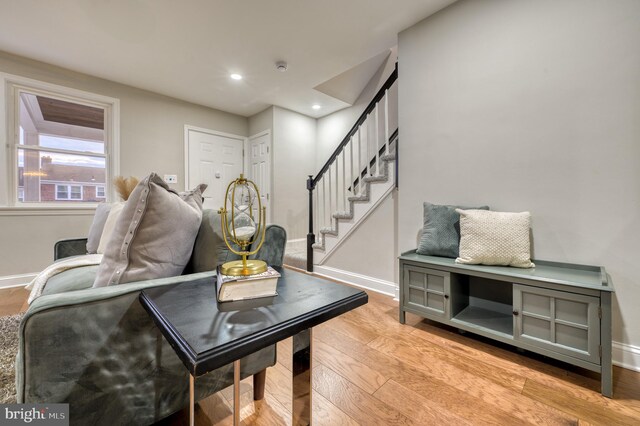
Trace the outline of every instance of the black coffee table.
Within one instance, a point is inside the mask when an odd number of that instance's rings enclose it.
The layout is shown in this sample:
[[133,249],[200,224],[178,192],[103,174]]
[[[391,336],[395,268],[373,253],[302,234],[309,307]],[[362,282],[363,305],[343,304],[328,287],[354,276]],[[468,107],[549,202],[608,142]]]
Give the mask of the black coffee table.
[[215,295],[215,275],[194,281],[144,290],[140,295],[140,301],[171,345],[190,373],[190,421],[193,426],[194,418],[194,378],[233,362],[234,366],[234,424],[239,424],[239,393],[240,359],[254,352],[293,336],[293,408],[292,413],[294,425],[311,423],[311,385],[312,327],[367,303],[368,297],[364,291],[331,282],[299,272],[277,268],[283,276],[278,280],[277,296],[236,302],[217,303]]

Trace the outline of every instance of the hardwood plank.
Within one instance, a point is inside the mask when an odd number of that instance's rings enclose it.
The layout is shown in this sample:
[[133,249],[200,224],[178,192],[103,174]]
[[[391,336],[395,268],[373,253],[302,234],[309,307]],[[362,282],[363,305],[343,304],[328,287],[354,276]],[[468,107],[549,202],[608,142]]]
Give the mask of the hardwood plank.
[[241,409],[240,413],[241,423],[245,425],[275,426],[286,425],[291,425],[291,413],[284,408],[271,394],[265,392],[264,400],[254,401],[252,392],[241,394]]
[[[253,387],[252,376],[250,376],[240,381],[240,392],[241,396],[246,393],[252,393]],[[225,388],[219,392],[232,406],[233,402],[233,385],[232,385]]]
[[420,424],[407,417],[394,408],[365,392],[323,364],[314,370],[313,385],[315,390],[357,422],[366,425],[417,425]]
[[317,327],[327,327],[333,329],[339,329],[343,333],[363,343],[367,343],[377,337],[378,333],[374,328],[360,324],[355,320],[344,315],[342,315],[324,323]]
[[328,365],[336,372],[344,377],[349,377],[350,381],[361,389],[371,394],[380,388],[387,380],[387,378],[374,369],[318,340],[314,342],[313,353],[313,357],[321,363]]
[[[195,416],[195,425],[200,426],[208,425],[225,426],[232,426],[233,422],[232,409],[225,398],[219,392],[200,401],[196,404],[194,412]],[[154,424],[157,426],[188,426],[189,422],[189,410],[187,407]]]
[[356,426],[359,424],[318,392],[314,391],[312,395],[312,416],[313,424],[319,426]]
[[26,301],[30,293],[30,291],[24,289],[24,287],[12,287],[0,290],[0,316],[7,316],[16,314],[21,312],[25,312],[28,307]]
[[284,406],[287,411],[291,412],[292,408],[292,395],[291,391],[292,381],[292,373],[281,364],[277,363],[276,365],[267,369],[267,374],[265,386],[265,391],[277,399],[280,404]]
[[631,425],[640,423],[640,417],[621,412],[607,404],[607,398],[602,397],[601,403],[597,403],[592,400],[586,400],[578,396],[567,393],[539,383],[534,380],[528,379],[523,390],[523,394],[544,404],[551,406],[575,416],[589,423],[608,425]]
[[[637,416],[640,411],[640,375],[625,369],[629,374],[619,371],[624,369],[615,368],[616,386],[614,393],[614,399],[605,398],[600,393],[600,384],[599,380],[565,370],[550,362],[545,363],[530,356],[523,355],[481,341],[444,330],[436,326],[421,324],[417,330],[411,334],[428,342],[439,345],[454,353],[472,360],[476,360],[495,365],[521,375],[543,385],[550,387],[574,397],[594,403],[631,416]],[[629,379],[628,386],[619,375],[624,373]]]
[[425,397],[402,386],[393,380],[390,380],[374,393],[375,397],[388,404],[395,407],[407,416],[423,424],[446,424],[463,426],[473,424],[472,422],[456,414],[447,407]]
[[[292,401],[291,388],[292,382],[291,372],[285,368],[282,364],[278,363],[267,370],[266,393],[272,396],[285,408],[288,413],[291,413]],[[357,423],[316,391],[312,392],[312,403],[313,405],[312,416],[314,424],[319,425],[353,426],[358,424]]]
[[451,375],[463,373],[467,380],[483,379],[516,392],[520,392],[526,379],[521,376],[487,363],[476,360],[474,362],[466,357],[459,356],[448,351],[437,345],[431,345],[421,339],[398,335],[394,339],[384,336],[378,337],[367,345],[384,353],[392,353],[400,359],[417,360],[429,360],[430,365],[436,365],[443,375]]
[[277,358],[278,362],[285,366],[290,372],[292,369],[292,337],[284,340],[277,343]]
[[614,366],[614,398],[620,401],[640,414],[640,373],[626,369]]
[[477,398],[466,394],[451,386],[444,381],[438,380],[417,369],[411,367],[397,358],[381,353],[346,336],[335,330],[330,330],[314,334],[317,338],[349,354],[395,381],[431,401],[468,420],[482,424],[511,424],[515,422],[512,415],[488,404]]
[[515,418],[524,423],[545,424],[576,424],[576,419],[505,388],[487,380],[467,374],[442,362],[427,358],[397,358],[392,347],[383,353],[377,350],[371,351],[369,346],[365,346],[354,340],[345,339],[337,330],[326,332],[316,333],[316,337],[320,340],[340,346],[352,356],[372,367],[377,366],[381,372],[400,384],[426,397],[434,399],[456,413],[472,410],[466,414],[468,420],[481,419],[483,423],[500,424],[513,423]]
[[577,420],[573,417],[532,400],[512,391],[507,390],[499,386],[480,382],[471,390],[460,387],[457,383],[445,382],[434,378],[422,372],[412,374],[406,372],[401,376],[394,378],[398,383],[422,396],[448,408],[449,411],[463,417],[474,424],[495,424],[500,425],[523,424],[548,425],[575,425]]
[[398,318],[397,308],[393,308],[374,302],[360,307],[341,316],[354,321],[361,326],[379,335],[386,335],[407,334],[411,333],[415,328],[411,325],[399,323]]
[[[583,375],[571,375],[567,370],[549,362],[543,362],[536,358],[541,356],[528,352],[518,353],[513,348],[500,346],[494,342],[488,343],[478,336],[468,333],[461,335],[454,331],[450,331],[439,325],[428,322],[423,322],[417,325],[412,335],[442,347],[453,354],[492,364],[529,378],[533,378],[544,383],[551,385],[559,381],[568,381],[591,390],[600,390],[600,381]],[[569,365],[561,363],[564,367]]]
[[550,385],[563,381],[570,380],[574,383],[582,385],[592,390],[599,389],[599,382],[589,377],[579,376],[571,380],[567,371],[550,363],[545,363],[529,355],[535,355],[527,352],[523,354],[515,352],[512,348],[506,348],[499,345],[486,343],[469,334],[462,335],[441,329],[437,326],[430,325],[422,323],[418,326],[411,335],[424,341],[437,346],[448,352],[453,356],[468,360],[492,365],[520,376],[528,378],[534,378]]

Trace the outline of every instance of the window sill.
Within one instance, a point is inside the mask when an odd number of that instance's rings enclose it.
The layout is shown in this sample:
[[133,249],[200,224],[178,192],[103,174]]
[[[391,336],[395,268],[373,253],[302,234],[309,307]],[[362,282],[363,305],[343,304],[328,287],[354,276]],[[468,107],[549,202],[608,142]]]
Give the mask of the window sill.
[[82,206],[35,206],[13,207],[0,207],[0,216],[81,216],[94,215],[97,204],[96,205]]

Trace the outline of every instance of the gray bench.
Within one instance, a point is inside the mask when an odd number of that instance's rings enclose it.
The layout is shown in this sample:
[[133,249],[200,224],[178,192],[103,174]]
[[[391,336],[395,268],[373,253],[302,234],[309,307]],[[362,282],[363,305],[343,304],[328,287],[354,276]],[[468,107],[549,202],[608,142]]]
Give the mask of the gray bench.
[[400,255],[400,299],[399,318],[401,323],[405,323],[405,313],[410,312],[432,320],[594,371],[601,374],[601,391],[604,396],[612,397],[612,368],[611,303],[613,288],[603,267],[579,265],[535,260],[536,268],[527,269],[499,266],[470,265],[456,264],[454,259],[421,255],[411,251]]

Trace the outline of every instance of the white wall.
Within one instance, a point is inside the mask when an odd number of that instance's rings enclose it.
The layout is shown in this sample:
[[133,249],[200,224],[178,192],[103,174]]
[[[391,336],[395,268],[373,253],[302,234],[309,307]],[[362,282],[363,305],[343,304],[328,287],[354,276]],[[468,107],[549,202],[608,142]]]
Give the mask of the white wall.
[[282,226],[286,229],[288,239],[305,238],[308,231],[308,192],[306,188],[306,180],[314,171],[316,120],[310,117],[279,107],[273,107],[273,180],[274,184],[272,204],[273,222]]
[[395,199],[398,194],[394,191],[387,196],[377,207],[359,226],[326,260],[323,266],[326,266],[386,281],[392,283],[397,283],[395,247],[396,241],[394,229],[396,214],[396,204]]
[[[121,114],[120,143],[120,173],[125,176],[131,175],[141,177],[153,171],[161,174],[177,174],[179,178],[178,189],[182,189],[184,181],[184,125],[188,124],[243,136],[248,136],[248,120],[244,117],[200,106],[82,74],[28,59],[0,52],[0,71],[72,88],[87,91],[120,99]],[[90,225],[92,212],[69,216],[26,216],[13,213],[9,216],[0,211],[0,276],[37,272],[49,264],[53,257],[53,245],[58,239],[85,236]]]
[[[371,101],[380,88],[394,70],[397,59],[397,49],[393,48],[389,56],[376,72],[352,106],[341,110],[318,119],[317,122],[315,174],[319,171],[342,140],[353,126],[359,117]],[[391,132],[396,129],[390,129]]]
[[249,136],[253,136],[264,131],[273,129],[273,107],[269,107],[261,112],[250,117],[249,118]]
[[[324,266],[355,273],[397,284],[395,234],[395,194],[382,202],[376,209],[324,262]],[[353,106],[328,115],[317,120],[315,174],[319,171],[368,105],[394,69],[397,58],[397,49],[393,48],[388,58],[380,67],[365,87]],[[397,111],[395,102],[390,102],[390,112]],[[396,119],[397,112],[394,116],[394,124]],[[396,130],[390,127],[390,131]]]
[[511,1],[470,0],[458,2],[399,34],[399,106],[402,152],[400,174],[398,244],[400,252],[416,247],[415,234],[422,223],[422,201],[470,205],[489,204],[493,210],[532,212],[535,258],[606,266],[616,288],[614,312],[614,340],[640,346],[640,310],[636,309],[640,294],[637,266],[640,255],[637,226],[640,219],[640,24],[640,2],[634,0],[602,1],[567,0]]

